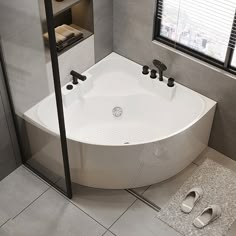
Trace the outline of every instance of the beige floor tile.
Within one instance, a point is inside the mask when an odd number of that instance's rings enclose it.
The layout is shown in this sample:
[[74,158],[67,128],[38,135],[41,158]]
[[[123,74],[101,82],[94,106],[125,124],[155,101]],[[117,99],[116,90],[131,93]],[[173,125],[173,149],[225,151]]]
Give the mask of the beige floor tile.
[[175,231],[167,225],[162,222],[158,219],[156,217],[156,211],[149,207],[140,201],[138,199],[125,213],[111,228],[110,231],[114,233],[115,235],[120,236],[180,236],[180,234]]
[[9,219],[15,216],[26,207],[30,204],[44,192],[50,187],[22,166],[13,172],[0,182],[0,226]]
[[85,187],[78,185],[73,185],[73,197],[72,202],[89,215],[95,219],[107,228],[109,228],[127,209],[127,208],[137,199],[124,190],[108,190],[91,188]]
[[196,163],[198,165],[200,165],[208,158],[224,166],[225,167],[230,169],[236,172],[236,161],[233,160],[219,152],[209,147],[193,162]]
[[182,185],[192,174],[196,169],[198,165],[192,164],[185,169],[181,172],[175,176],[167,180],[157,184],[152,185],[143,195],[146,198],[155,204],[160,207],[163,207],[168,201],[178,190]]
[[106,236],[116,236],[114,234],[108,231],[103,235]]
[[26,209],[20,214],[15,218],[8,222],[1,228],[2,232],[1,236],[66,236],[76,236],[80,235],[87,236],[100,236],[105,233],[106,229],[99,224],[75,206],[69,201],[53,189],[50,189],[45,193]]

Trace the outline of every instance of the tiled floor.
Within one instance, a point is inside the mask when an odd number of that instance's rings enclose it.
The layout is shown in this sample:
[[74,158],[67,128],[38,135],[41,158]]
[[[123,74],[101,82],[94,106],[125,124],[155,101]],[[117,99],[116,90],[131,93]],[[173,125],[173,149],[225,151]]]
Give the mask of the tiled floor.
[[[22,166],[2,181],[0,183],[0,235],[3,236],[93,236],[133,236],[181,236],[180,234],[156,218],[156,212],[151,208],[124,190],[105,190],[88,188],[77,185],[74,185],[74,196],[72,200],[67,199],[33,174]],[[164,205],[190,175],[207,157],[212,159],[235,171],[236,171],[236,162],[233,161],[212,149],[208,148],[198,159],[183,171],[176,176],[164,182],[147,187],[135,190],[160,207]],[[236,222],[231,228],[227,236],[236,236]]]

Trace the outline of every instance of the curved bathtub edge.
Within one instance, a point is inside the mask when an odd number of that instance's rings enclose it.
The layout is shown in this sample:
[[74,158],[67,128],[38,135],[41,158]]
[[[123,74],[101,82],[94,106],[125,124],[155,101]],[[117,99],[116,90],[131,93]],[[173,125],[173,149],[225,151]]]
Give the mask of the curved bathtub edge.
[[207,147],[209,139],[212,122],[214,117],[215,107],[213,107],[207,114],[190,128],[179,134],[170,138],[152,143],[130,146],[106,146],[94,145],[70,141],[68,143],[70,154],[70,162],[72,167],[71,172],[73,182],[90,187],[109,189],[117,189],[136,188],[154,184],[165,180],[175,175],[180,172],[194,161],[201,153]]

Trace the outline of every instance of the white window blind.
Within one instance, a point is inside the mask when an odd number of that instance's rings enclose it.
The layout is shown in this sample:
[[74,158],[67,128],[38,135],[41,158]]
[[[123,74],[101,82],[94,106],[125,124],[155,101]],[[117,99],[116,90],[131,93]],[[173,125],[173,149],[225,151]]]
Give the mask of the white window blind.
[[[224,62],[226,57],[228,47],[233,48],[236,37],[236,23],[235,18],[236,4],[236,0],[159,0],[157,15],[158,19],[161,20],[160,35],[170,40],[197,51],[220,61]],[[236,63],[234,55],[232,64]]]

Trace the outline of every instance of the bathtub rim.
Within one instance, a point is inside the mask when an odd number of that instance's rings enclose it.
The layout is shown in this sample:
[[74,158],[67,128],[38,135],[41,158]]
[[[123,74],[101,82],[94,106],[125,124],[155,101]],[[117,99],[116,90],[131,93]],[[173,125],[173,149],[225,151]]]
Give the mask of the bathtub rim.
[[[190,128],[202,118],[207,113],[212,109],[216,109],[217,102],[216,102],[209,98],[188,88],[188,87],[182,85],[176,82],[176,86],[181,89],[188,90],[188,92],[194,96],[198,96],[202,103],[203,103],[202,108],[198,115],[188,124],[167,135],[163,135],[162,137],[149,139],[147,140],[149,141],[135,142],[127,144],[122,143],[116,144],[108,143],[110,144],[91,142],[85,140],[73,138],[66,130],[67,135],[67,139],[71,141],[78,142],[86,144],[101,146],[122,147],[141,145],[162,141],[168,139],[181,133]],[[41,103],[43,103],[49,99],[54,99],[55,97],[54,93],[52,93],[34,106],[24,113],[23,118],[27,121],[46,132],[51,134],[55,136],[59,136],[59,126],[56,128],[48,127],[45,123],[41,121],[38,115],[38,109]],[[133,62],[131,63],[141,66],[135,62],[116,53],[113,52],[106,57],[101,61],[117,60],[121,59],[126,61]],[[89,71],[99,66],[99,62],[88,69],[84,74],[89,76]],[[164,77],[166,81],[169,78]],[[64,113],[67,108],[64,107]]]
[[[143,145],[158,142],[165,140],[182,133],[186,130],[190,128],[206,115],[207,113],[211,111],[209,110],[216,109],[217,104],[218,103],[194,91],[191,92],[196,93],[196,95],[201,97],[204,101],[205,102],[205,106],[202,112],[191,122],[187,125],[180,129],[168,135],[162,137],[158,139],[149,139],[148,141],[135,143],[123,144],[125,143],[117,144],[102,144],[90,142],[88,142],[81,140],[72,138],[68,133],[68,131],[66,135],[67,139],[73,142],[77,142],[90,145],[116,147],[127,147],[132,146]],[[59,137],[59,128],[58,126],[58,130],[52,129],[41,122],[37,115],[37,111],[38,107],[42,101],[41,101],[33,107],[26,112],[23,117],[28,122],[45,131],[46,132]],[[52,94],[42,100],[53,98],[53,94]],[[179,86],[183,86],[181,85],[179,84]]]

